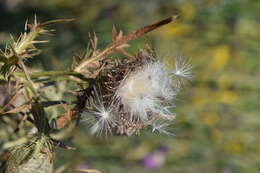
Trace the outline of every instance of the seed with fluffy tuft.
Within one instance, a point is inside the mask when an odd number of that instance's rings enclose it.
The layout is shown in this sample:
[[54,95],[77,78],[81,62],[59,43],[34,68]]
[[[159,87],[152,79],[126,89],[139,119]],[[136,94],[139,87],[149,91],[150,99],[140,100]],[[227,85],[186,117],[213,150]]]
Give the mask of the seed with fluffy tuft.
[[91,134],[98,134],[96,135],[106,134],[104,135],[112,134],[112,130],[114,122],[111,112],[107,110],[97,110],[95,113],[93,110],[92,115],[96,115],[96,121],[93,125],[90,130]]
[[158,132],[158,133],[167,135],[171,136],[175,135],[171,132],[170,124],[171,126],[171,124],[165,121],[157,121],[159,122],[154,122],[156,123],[152,124],[152,132]]
[[190,63],[190,61],[184,58],[183,58],[180,57],[175,59],[175,68],[176,69],[172,70],[171,74],[175,75],[177,78],[190,79],[192,78],[192,71],[193,67]]
[[126,77],[121,83],[116,93],[116,95],[120,100],[126,110],[131,113],[132,116],[136,116],[142,120],[147,120],[149,112],[156,113],[161,112],[165,112],[165,107],[163,106],[164,102],[168,102],[173,99],[174,95],[176,94],[172,86],[172,82],[170,78],[168,73],[163,65],[159,62],[151,62],[146,64],[140,68],[134,71],[129,73]]
[[113,106],[105,106],[103,101],[101,97],[97,92],[95,89],[95,101],[92,100],[91,103],[92,110],[90,110],[87,112],[86,112],[91,118],[92,119],[88,119],[92,124],[90,125],[92,125],[90,129],[91,134],[96,135],[103,135],[101,134],[108,136],[106,135],[112,134],[112,130],[116,123],[116,121],[113,115]]

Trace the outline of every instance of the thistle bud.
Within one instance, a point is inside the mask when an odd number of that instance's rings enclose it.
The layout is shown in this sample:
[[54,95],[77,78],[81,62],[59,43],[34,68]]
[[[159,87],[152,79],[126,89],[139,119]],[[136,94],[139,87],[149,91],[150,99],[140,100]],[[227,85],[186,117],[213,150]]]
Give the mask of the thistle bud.
[[51,138],[50,138],[46,136],[35,136],[25,144],[15,147],[10,151],[10,155],[7,161],[6,161],[4,173],[52,173],[53,167],[54,144],[52,142]]

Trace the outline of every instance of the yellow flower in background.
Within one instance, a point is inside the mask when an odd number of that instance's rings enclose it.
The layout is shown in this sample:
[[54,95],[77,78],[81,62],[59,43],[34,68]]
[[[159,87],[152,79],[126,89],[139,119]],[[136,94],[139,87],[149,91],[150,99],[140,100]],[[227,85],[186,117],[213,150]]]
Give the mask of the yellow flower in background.
[[175,37],[178,36],[182,36],[190,32],[191,32],[192,29],[190,25],[177,22],[178,23],[170,24],[160,29],[160,31],[158,32],[160,36],[162,36],[166,39],[172,40],[174,36]]
[[238,96],[237,96],[236,92],[232,91],[224,90],[216,93],[216,97],[215,97],[217,101],[225,104],[230,104],[234,103],[237,99]]
[[213,126],[217,124],[220,120],[220,119],[219,115],[215,112],[210,112],[203,114],[201,118],[201,122],[205,125],[209,126]]
[[198,97],[194,98],[192,104],[197,107],[201,107],[208,103],[209,101],[208,97],[202,96],[200,97]]
[[230,47],[227,45],[219,45],[221,46],[217,46],[212,52],[212,56],[213,56],[212,60],[209,65],[209,70],[214,72],[218,72],[222,70],[223,70],[223,69],[229,61],[230,57]]
[[194,92],[192,98],[192,105],[198,108],[201,107],[201,108],[206,104],[210,102],[210,97],[211,93],[210,93],[209,89],[206,88],[202,90],[201,89],[197,89],[195,90],[194,88]]
[[243,147],[240,141],[234,140],[235,141],[231,141],[225,145],[225,149],[228,153],[235,154],[240,154],[242,152],[243,148]]

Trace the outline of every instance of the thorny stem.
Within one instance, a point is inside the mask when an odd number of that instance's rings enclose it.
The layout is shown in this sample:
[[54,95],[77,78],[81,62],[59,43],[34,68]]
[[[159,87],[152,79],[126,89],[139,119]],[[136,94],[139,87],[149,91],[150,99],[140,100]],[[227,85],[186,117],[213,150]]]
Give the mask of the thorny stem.
[[[34,24],[32,26],[31,31],[27,34],[28,33],[24,33],[22,40],[21,39],[20,44],[15,47],[15,51],[18,55],[23,53],[25,49],[29,47],[33,42],[37,36],[38,36],[42,33],[46,33],[48,31],[46,31],[42,28],[47,25],[50,25],[56,23],[66,22],[70,22],[74,20],[75,19],[61,19],[53,20],[42,23],[37,23],[37,20],[35,15]],[[27,27],[30,25],[27,25],[27,21],[25,25],[25,30],[27,30]],[[39,41],[38,41],[36,42],[41,42]]]
[[94,61],[96,61],[104,59],[106,55],[110,54],[112,52],[121,45],[125,44],[131,40],[132,40],[145,34],[158,28],[171,22],[175,20],[178,16],[173,16],[171,17],[170,17],[158,22],[151,25],[146,26],[135,31],[119,39],[118,41],[110,43],[108,46],[99,53],[89,58],[88,60],[84,61],[78,66],[75,69],[76,72],[80,72],[82,68],[83,68]]
[[[14,55],[11,56],[16,56],[18,59],[18,64],[22,70],[25,76],[25,77],[29,84],[31,88],[34,95],[35,96],[37,96],[37,93],[33,83],[30,77],[30,75],[23,61],[22,56],[19,55],[23,54],[26,50],[27,48],[31,46],[33,41],[39,34],[41,29],[37,24],[36,17],[35,18],[35,22],[32,29],[31,30],[27,35],[26,31],[25,33],[21,35],[21,39],[15,47],[11,47],[13,51]],[[27,25],[28,27],[27,21],[25,25],[25,30],[27,30]]]
[[30,77],[30,75],[27,69],[26,68],[26,67],[23,61],[21,60],[19,63],[19,64],[21,67],[24,73],[25,77],[29,83],[30,86],[33,92],[34,96],[37,96],[37,93],[34,85]]
[[[54,77],[69,76],[78,77],[76,78],[80,79],[84,81],[85,81],[89,80],[81,74],[77,72],[71,71],[45,71],[41,72],[34,72],[31,74],[30,75],[31,79],[36,79],[40,77]],[[24,75],[19,72],[14,73],[18,76]]]

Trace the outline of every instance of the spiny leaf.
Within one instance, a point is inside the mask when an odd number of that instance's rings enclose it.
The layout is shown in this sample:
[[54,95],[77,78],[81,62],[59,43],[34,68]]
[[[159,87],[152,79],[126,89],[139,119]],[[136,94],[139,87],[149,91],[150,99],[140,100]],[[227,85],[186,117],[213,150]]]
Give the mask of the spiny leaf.
[[[53,20],[41,23],[38,23],[36,16],[35,15],[34,23],[32,24],[28,24],[28,21],[26,21],[25,26],[25,32],[21,34],[17,40],[17,42],[11,35],[12,44],[8,45],[10,46],[6,48],[5,54],[2,50],[0,53],[0,62],[4,62],[5,63],[2,67],[0,71],[4,76],[6,76],[10,73],[11,73],[12,66],[14,66],[18,64],[18,59],[30,58],[38,55],[42,52],[34,46],[34,44],[43,43],[45,43],[49,41],[47,40],[34,40],[41,34],[47,34],[53,30],[47,30],[44,28],[45,26],[57,23],[65,22],[69,22],[73,20],[74,19],[61,19]],[[29,27],[30,31],[28,33],[28,29]],[[9,61],[10,58],[14,58],[10,60]]]
[[57,20],[52,20],[45,22],[41,23],[40,26],[42,27],[53,24],[60,23],[70,22],[76,20],[74,19],[55,19]]

